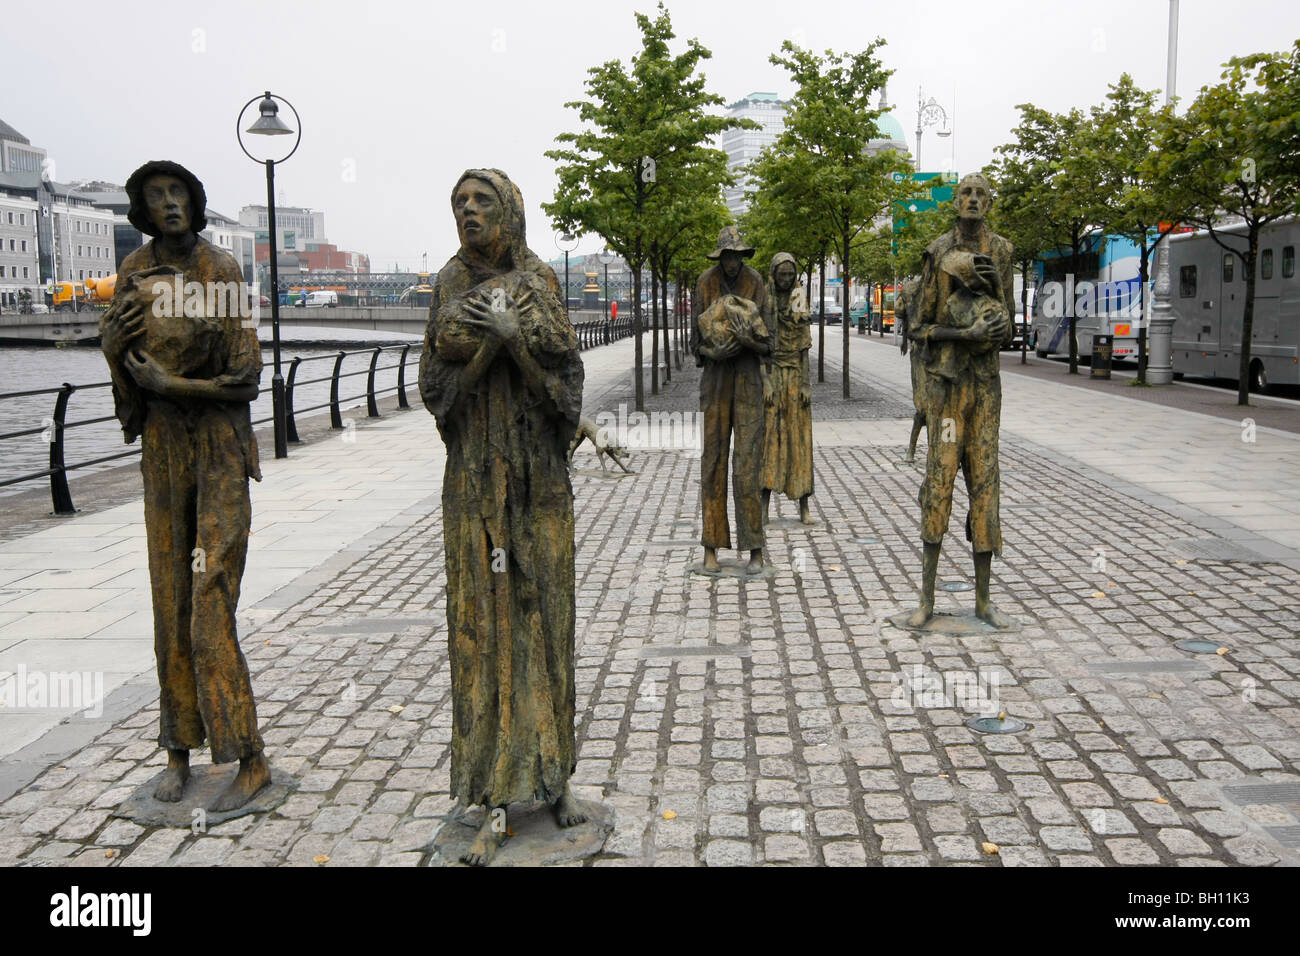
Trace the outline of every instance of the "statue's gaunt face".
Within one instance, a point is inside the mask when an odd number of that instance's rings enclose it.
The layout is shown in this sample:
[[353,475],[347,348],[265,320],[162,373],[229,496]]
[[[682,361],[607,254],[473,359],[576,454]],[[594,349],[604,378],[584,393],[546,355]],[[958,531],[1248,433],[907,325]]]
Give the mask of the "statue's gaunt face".
[[982,220],[987,214],[991,206],[992,201],[987,185],[980,179],[967,178],[962,180],[958,187],[956,200],[957,210],[959,218],[969,220]]
[[497,195],[491,185],[481,179],[467,178],[458,188],[453,202],[458,231],[462,244],[474,248],[485,248],[490,246],[498,239],[502,227],[503,211]]
[[733,280],[740,274],[743,263],[743,256],[738,252],[731,250],[726,250],[721,253],[720,260],[721,267],[724,274],[728,280]]
[[185,184],[179,177],[168,174],[159,174],[149,178],[143,189],[143,196],[151,219],[162,236],[180,236],[189,232],[191,219],[191,196]]
[[788,262],[782,262],[777,268],[774,277],[775,285],[778,291],[784,292],[788,291],[793,287],[796,276],[796,271],[794,265]]

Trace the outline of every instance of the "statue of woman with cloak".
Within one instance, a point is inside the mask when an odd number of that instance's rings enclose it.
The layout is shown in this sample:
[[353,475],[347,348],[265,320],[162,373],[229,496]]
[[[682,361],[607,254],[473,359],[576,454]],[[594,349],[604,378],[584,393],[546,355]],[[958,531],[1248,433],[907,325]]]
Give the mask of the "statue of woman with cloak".
[[447,616],[453,707],[451,790],[461,808],[478,803],[486,808],[483,825],[463,861],[485,866],[506,833],[506,805],[545,798],[562,827],[582,823],[587,817],[568,786],[575,767],[574,606],[574,518],[566,452],[579,424],[584,372],[575,333],[567,318],[554,272],[527,248],[522,197],[513,183],[498,169],[472,169],[462,174],[451,195],[461,248],[437,275],[420,367],[420,391],[446,445],[447,456],[442,498],[447,578]]

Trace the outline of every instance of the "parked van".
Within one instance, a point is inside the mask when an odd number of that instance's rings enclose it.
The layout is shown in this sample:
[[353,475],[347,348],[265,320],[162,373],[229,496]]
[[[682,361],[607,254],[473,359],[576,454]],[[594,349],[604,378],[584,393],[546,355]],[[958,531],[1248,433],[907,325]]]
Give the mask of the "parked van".
[[330,290],[321,290],[308,293],[305,305],[309,308],[318,307],[328,307],[332,308],[338,306],[338,296],[337,292]]

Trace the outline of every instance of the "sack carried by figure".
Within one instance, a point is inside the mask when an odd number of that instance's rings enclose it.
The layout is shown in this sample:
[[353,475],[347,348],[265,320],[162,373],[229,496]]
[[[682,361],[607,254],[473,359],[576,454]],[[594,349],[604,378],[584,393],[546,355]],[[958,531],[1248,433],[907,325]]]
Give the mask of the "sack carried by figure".
[[733,294],[722,295],[700,315],[698,324],[701,343],[715,349],[726,347],[736,342],[735,329],[737,325],[756,341],[767,341],[768,329],[758,308],[752,301]]
[[146,352],[168,372],[181,377],[193,377],[203,371],[211,356],[221,328],[218,320],[207,315],[206,300],[203,308],[187,310],[198,314],[187,314],[183,279],[177,282],[178,272],[170,266],[157,266],[130,274],[124,283],[118,283],[112,308],[101,316],[101,334],[104,321],[111,313],[121,313],[138,304],[143,307],[145,335],[133,347]]

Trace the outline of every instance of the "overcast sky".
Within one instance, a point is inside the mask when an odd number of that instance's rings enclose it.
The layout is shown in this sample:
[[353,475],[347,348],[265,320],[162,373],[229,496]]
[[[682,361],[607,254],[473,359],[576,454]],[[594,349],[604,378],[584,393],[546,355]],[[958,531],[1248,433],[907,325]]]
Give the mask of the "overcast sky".
[[[466,167],[501,167],[520,185],[527,207],[530,246],[545,259],[557,255],[552,227],[539,209],[555,188],[554,164],[542,154],[576,119],[563,103],[584,97],[586,70],[607,59],[629,60],[640,49],[634,11],[655,12],[651,0],[548,4],[535,2],[242,2],[44,2],[8,17],[14,34],[4,46],[0,117],[50,153],[58,180],[104,179],[120,183],[146,159],[174,159],[204,180],[211,207],[235,218],[244,204],[265,202],[265,173],[239,150],[234,121],[243,103],[267,88],[290,99],[303,119],[302,147],[276,174],[281,201],[323,210],[329,242],[369,254],[375,271],[417,268],[424,253],[435,270],[456,250],[448,194]],[[1016,104],[1028,101],[1055,111],[1101,102],[1108,84],[1127,70],[1142,87],[1164,88],[1168,0],[926,2],[916,3],[818,0],[674,3],[667,4],[677,35],[674,53],[692,36],[713,52],[703,66],[709,88],[732,102],[755,90],[792,94],[784,70],[767,62],[786,37],[815,50],[855,51],[882,35],[884,63],[895,70],[888,93],[914,150],[918,85],[950,111],[956,135],[946,140],[925,132],[922,161],[925,168],[967,170],[986,164],[1017,122]],[[1177,93],[1186,100],[1219,77],[1222,62],[1234,55],[1286,49],[1300,33],[1300,5],[1291,0],[1181,0]],[[588,237],[578,251],[593,251],[600,242]],[[283,138],[253,138],[278,147]]]

